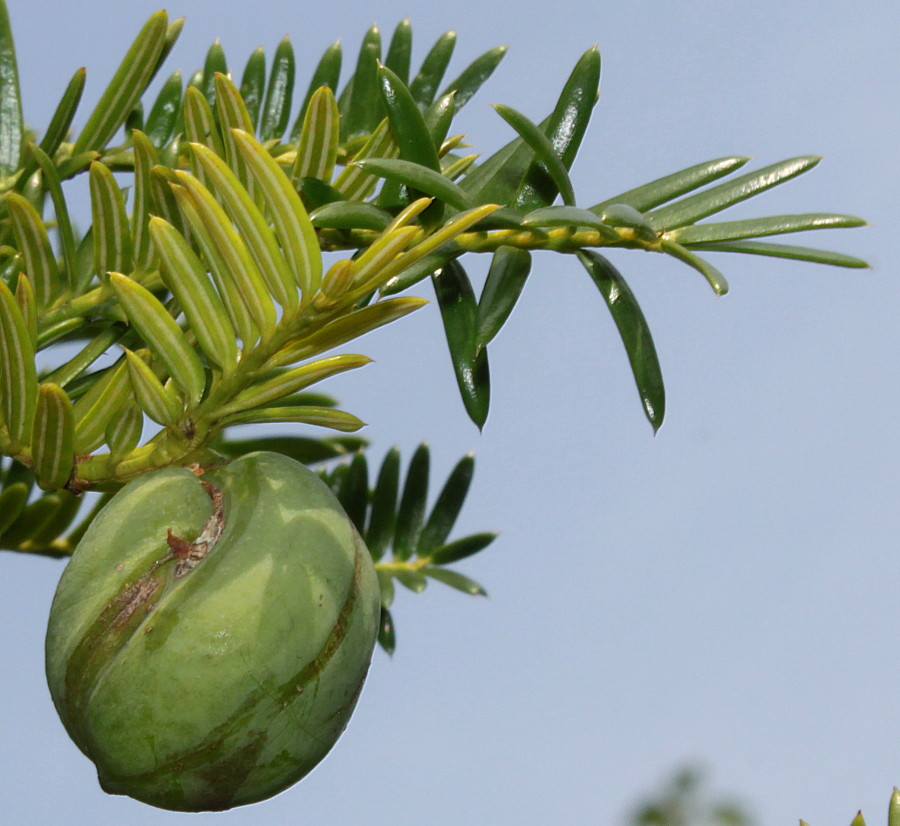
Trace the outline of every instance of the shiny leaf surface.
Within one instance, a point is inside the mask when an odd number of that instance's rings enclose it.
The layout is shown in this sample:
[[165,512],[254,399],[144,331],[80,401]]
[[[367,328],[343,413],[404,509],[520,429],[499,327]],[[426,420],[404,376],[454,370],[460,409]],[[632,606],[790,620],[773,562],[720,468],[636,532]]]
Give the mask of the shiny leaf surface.
[[656,230],[670,230],[693,223],[793,178],[813,168],[822,159],[817,156],[802,156],[783,161],[743,175],[652,211],[645,216]]
[[432,279],[443,322],[445,333],[458,386],[468,415],[481,430],[487,419],[490,394],[489,370],[486,349],[477,349],[477,324],[478,310],[473,290],[463,267],[456,261],[450,261]]
[[496,335],[511,313],[523,288],[531,268],[531,256],[529,252],[512,247],[502,247],[494,253],[477,309],[475,350],[483,350]]
[[401,560],[408,560],[414,553],[422,527],[426,508],[429,476],[430,454],[427,444],[420,444],[410,462],[405,479],[397,513],[393,544],[393,556]]
[[662,424],[665,412],[665,394],[661,370],[653,341],[645,318],[630,288],[616,268],[604,256],[592,251],[582,251],[577,256],[600,291],[610,311],[626,350],[644,410],[648,420],[656,432]]
[[645,212],[729,174],[747,163],[751,159],[741,156],[730,156],[701,163],[662,177],[640,186],[618,194],[589,208],[598,215],[608,206],[619,203],[627,204],[641,212]]
[[261,140],[265,141],[283,136],[288,125],[295,73],[295,60],[293,46],[286,36],[276,47],[262,110],[259,131]]
[[416,553],[420,557],[429,556],[433,557],[432,551],[445,543],[458,517],[469,490],[474,470],[474,455],[468,454],[460,460],[446,481],[419,536]]
[[21,165],[24,130],[21,97],[15,48],[7,9],[5,2],[0,4],[0,177],[5,177],[17,171]]

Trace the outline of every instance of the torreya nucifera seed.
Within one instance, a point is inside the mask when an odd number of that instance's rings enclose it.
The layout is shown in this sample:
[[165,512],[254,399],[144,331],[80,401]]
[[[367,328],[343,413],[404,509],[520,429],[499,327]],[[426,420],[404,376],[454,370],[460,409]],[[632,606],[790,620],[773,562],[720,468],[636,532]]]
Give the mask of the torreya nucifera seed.
[[127,484],[94,520],[62,575],[51,609],[46,648],[47,677],[53,700],[71,738],[96,765],[102,788],[164,808],[185,811],[220,810],[269,798],[303,777],[324,757],[344,730],[362,688],[377,636],[381,594],[371,558],[357,532],[328,487],[304,465],[275,453],[254,453],[199,476],[184,468],[151,472]]

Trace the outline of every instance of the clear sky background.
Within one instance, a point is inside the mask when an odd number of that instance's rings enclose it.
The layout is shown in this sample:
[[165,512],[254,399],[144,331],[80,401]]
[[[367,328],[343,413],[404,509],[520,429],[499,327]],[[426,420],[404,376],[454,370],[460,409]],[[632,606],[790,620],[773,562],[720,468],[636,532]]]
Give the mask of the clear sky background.
[[[815,171],[725,214],[729,217],[830,210],[862,215],[872,227],[818,234],[807,242],[865,257],[875,269],[854,271],[760,258],[710,256],[731,281],[732,293],[718,300],[696,272],[662,257],[624,251],[612,256],[635,289],[653,330],[668,386],[667,422],[655,438],[643,417],[623,351],[601,298],[574,260],[539,255],[520,305],[492,347],[493,411],[482,436],[463,414],[434,305],[365,339],[359,348],[377,363],[330,385],[346,407],[368,422],[374,458],[398,443],[408,458],[421,439],[431,442],[434,474],[445,476],[462,453],[477,451],[475,483],[459,531],[500,530],[493,548],[458,567],[487,586],[490,599],[471,599],[434,583],[423,595],[397,594],[398,649],[392,659],[377,650],[365,691],[347,732],[327,759],[305,781],[270,802],[189,822],[402,826],[621,824],[633,800],[686,760],[710,766],[715,786],[746,798],[763,826],[845,824],[861,806],[872,824],[881,823],[892,786],[900,783],[900,613],[898,380],[899,246],[900,6],[890,1],[673,2],[558,0],[552,3],[312,2],[181,0],[167,9],[188,22],[168,66],[193,72],[217,35],[237,72],[260,43],[270,52],[287,31],[297,48],[302,85],[325,46],[340,36],[350,55],[372,21],[388,34],[404,15],[412,19],[418,61],[441,32],[454,27],[460,36],[451,73],[494,44],[512,47],[494,78],[462,114],[460,124],[478,150],[496,149],[513,134],[487,104],[506,102],[538,120],[548,112],[575,59],[596,41],[603,57],[602,95],[572,178],[583,205],[693,163],[728,154],[752,154],[758,166],[807,152],[826,156]],[[0,821],[11,824],[171,824],[188,819],[101,792],[92,766],[68,739],[52,708],[43,677],[43,629],[61,563],[3,554],[0,565]],[[159,0],[111,4],[9,0],[29,121],[42,128],[74,68],[88,66],[86,104],[95,101],[128,43]]]

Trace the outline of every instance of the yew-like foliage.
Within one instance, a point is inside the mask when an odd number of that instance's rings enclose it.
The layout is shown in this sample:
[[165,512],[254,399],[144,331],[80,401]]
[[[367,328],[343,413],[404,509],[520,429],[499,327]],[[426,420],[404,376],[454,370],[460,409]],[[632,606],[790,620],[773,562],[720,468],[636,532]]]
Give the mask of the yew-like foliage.
[[[826,212],[719,221],[719,212],[811,170],[820,158],[803,155],[744,172],[748,157],[718,157],[616,194],[578,192],[568,172],[583,142],[597,98],[601,60],[595,47],[578,58],[552,112],[523,113],[506,106],[494,107],[510,128],[509,144],[482,154],[454,129],[454,119],[500,64],[506,48],[488,50],[447,80],[456,35],[441,36],[418,68],[411,65],[412,30],[402,21],[384,45],[377,27],[366,32],[355,60],[345,60],[339,42],[327,47],[307,84],[297,80],[293,48],[286,38],[269,60],[260,48],[236,71],[217,40],[187,84],[176,71],[147,93],[183,27],[160,10],[146,21],[92,112],[79,110],[86,72],[78,69],[67,83],[49,126],[35,134],[23,119],[15,51],[5,6],[0,2],[0,449],[0,549],[67,556],[110,493],[144,472],[172,466],[213,466],[253,450],[275,450],[321,468],[375,557],[383,594],[382,645],[393,651],[394,631],[390,610],[395,580],[418,592],[432,579],[474,595],[480,586],[447,566],[486,548],[493,533],[450,539],[472,476],[472,456],[461,459],[428,512],[429,453],[422,445],[404,472],[395,450],[370,474],[364,439],[354,436],[317,437],[307,426],[353,434],[364,424],[314,386],[332,376],[366,366],[367,356],[343,349],[377,327],[397,322],[436,295],[464,408],[480,429],[489,415],[489,346],[510,315],[530,275],[535,249],[576,257],[603,297],[622,339],[645,415],[655,431],[665,418],[665,389],[651,333],[626,279],[602,253],[611,246],[672,256],[699,272],[718,296],[727,292],[727,280],[705,255],[719,252],[781,257],[845,267],[867,266],[849,255],[761,239],[794,232],[860,226],[860,218]],[[77,231],[67,201],[66,182],[82,174],[90,180],[91,224]],[[233,440],[229,428],[254,423],[283,423],[285,436]],[[491,256],[484,284],[472,284],[465,263],[476,254]],[[322,263],[325,251],[341,254],[328,268]],[[84,492],[104,494],[82,509]]]

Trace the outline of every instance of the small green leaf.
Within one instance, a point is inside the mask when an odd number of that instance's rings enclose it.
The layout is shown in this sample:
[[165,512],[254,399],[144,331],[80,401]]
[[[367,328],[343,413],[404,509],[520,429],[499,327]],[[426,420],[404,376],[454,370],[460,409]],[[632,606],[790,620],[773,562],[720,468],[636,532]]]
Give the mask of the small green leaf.
[[381,55],[381,40],[378,26],[372,26],[366,33],[362,42],[355,71],[344,106],[341,110],[341,140],[345,141],[358,136],[372,133],[376,126],[382,118],[381,103],[377,86],[377,65]]
[[[574,190],[566,168],[550,140],[538,127],[526,117],[511,107],[499,104],[493,107],[502,118],[512,126],[534,152],[537,160],[545,167],[552,180],[556,190],[560,193],[566,205],[574,206],[575,202]],[[548,203],[553,199],[548,196]]]
[[261,406],[278,401],[296,392],[335,375],[364,366],[372,361],[368,357],[354,354],[345,354],[321,359],[278,374],[271,378],[259,382],[243,390],[231,401],[215,412],[217,416],[225,416],[242,410]]
[[122,337],[126,329],[124,325],[116,324],[97,335],[89,342],[70,360],[51,372],[43,379],[64,388],[77,378],[99,358],[105,354],[109,347]]
[[25,274],[20,272],[17,281],[14,296],[25,322],[32,348],[37,350],[38,325],[38,310],[36,298],[29,278]]
[[[74,519],[81,507],[82,498],[65,490],[60,490],[52,495],[57,499],[58,505],[38,531],[31,535],[28,542],[28,550],[35,552],[42,552],[67,529]],[[61,551],[51,555],[64,555]]]
[[328,86],[334,92],[338,87],[342,58],[342,52],[339,40],[329,46],[323,54],[315,70],[299,112],[291,131],[290,138],[292,142],[296,142],[300,136],[309,103],[315,91],[323,86]]
[[[460,183],[461,188],[476,202],[490,202],[507,205],[513,197],[533,157],[533,152],[521,137],[517,137],[485,159],[468,174]],[[545,130],[549,117],[538,126]]]
[[689,167],[614,196],[589,208],[591,212],[599,215],[605,208],[613,204],[627,204],[643,213],[729,174],[747,163],[750,159],[746,157],[733,156],[719,158]]
[[[270,336],[277,322],[273,303],[264,281],[243,240],[232,225],[230,218],[208,190],[195,178],[183,172],[176,172],[181,188],[175,190],[176,198],[180,203],[188,197],[197,213],[183,211],[219,284],[228,281],[233,284],[264,339]],[[194,223],[198,216],[201,222],[200,227]]]
[[687,226],[665,233],[666,240],[671,240],[683,245],[726,241],[821,229],[858,227],[867,224],[862,219],[847,215],[814,213],[810,214],[770,216],[762,218],[703,224]]
[[105,429],[105,439],[114,461],[136,448],[139,443],[143,428],[143,415],[139,407],[133,403],[124,407],[111,418]]
[[444,544],[457,519],[469,489],[474,470],[474,456],[470,453],[460,460],[448,478],[436,501],[419,537],[416,553],[419,557],[432,556],[432,550]]
[[393,278],[384,285],[381,290],[382,295],[388,295],[398,293],[405,290],[437,272],[450,261],[462,255],[464,251],[451,242],[438,251],[424,256],[415,264],[405,267],[400,275]]
[[310,177],[329,183],[333,175],[338,149],[340,124],[338,106],[333,92],[329,86],[322,86],[314,92],[307,107],[303,123],[303,127],[297,142],[296,157],[290,177],[295,186],[303,177]]
[[400,454],[398,448],[393,447],[383,460],[371,498],[371,506],[368,524],[365,533],[365,542],[375,562],[381,559],[391,543],[395,528],[397,499],[399,490]]
[[340,229],[365,229],[380,232],[384,231],[391,223],[393,216],[389,213],[371,204],[347,201],[339,201],[325,204],[309,214],[310,220],[314,227]]
[[21,97],[13,36],[5,1],[0,6],[0,177],[7,177],[21,168],[24,130]]
[[354,456],[343,479],[337,495],[343,509],[357,530],[361,534],[364,529],[365,516],[368,508],[368,472],[365,454],[361,452]]
[[405,587],[414,593],[421,593],[427,588],[427,580],[424,575],[413,569],[399,568],[392,572],[395,579],[401,583]]
[[490,387],[487,351],[477,347],[477,322],[478,310],[474,294],[466,272],[457,261],[450,261],[437,273],[431,277],[440,309],[451,358],[461,396],[468,415],[481,431],[486,421],[489,409]]
[[261,141],[282,138],[288,126],[295,74],[295,60],[293,48],[289,39],[285,37],[276,48],[268,82],[259,130]]
[[395,28],[386,55],[384,63],[404,84],[408,84],[410,71],[412,44],[412,31],[410,22],[408,18],[404,18]]
[[425,566],[420,570],[427,576],[464,593],[475,596],[487,596],[487,592],[483,587],[473,580],[457,572],[443,568]]
[[312,211],[326,204],[345,201],[345,196],[332,186],[316,178],[306,177],[293,182],[301,197],[308,211]]
[[477,160],[479,156],[476,154],[469,155],[454,159],[448,157],[448,163],[442,163],[442,169],[444,176],[454,181],[467,173]]
[[243,341],[245,348],[251,347],[259,338],[259,332],[237,281],[232,276],[228,259],[220,249],[216,240],[208,230],[190,194],[183,187],[173,186],[171,190],[178,205],[179,214],[184,216],[192,235],[206,261],[206,265],[229,317],[232,328]]
[[126,361],[123,355],[112,367],[106,370],[75,403],[73,407],[73,414],[75,425],[75,453],[79,455],[90,453],[104,443],[106,426],[110,419],[131,400],[131,386]]
[[276,367],[295,362],[333,348],[404,316],[426,304],[426,300],[415,297],[401,297],[382,301],[340,316],[312,332],[287,345],[269,362],[269,366]]
[[205,59],[200,89],[212,109],[215,110],[217,99],[215,83],[215,74],[226,75],[228,71],[226,57],[220,39],[217,38],[209,48]]
[[31,434],[33,468],[38,485],[45,490],[56,490],[63,487],[68,480],[75,460],[74,443],[74,424],[72,404],[64,390],[54,384],[43,383],[38,388]]
[[240,94],[249,115],[255,131],[259,122],[259,116],[265,91],[266,62],[265,53],[263,47],[258,47],[250,56],[243,71],[240,87]]
[[457,34],[453,31],[448,31],[439,37],[426,56],[418,73],[409,85],[411,94],[418,105],[424,110],[433,100],[443,78],[453,53]]
[[160,149],[164,147],[172,137],[182,104],[182,91],[183,83],[180,69],[171,74],[162,87],[145,121],[145,132],[150,142],[155,148]]
[[180,206],[173,190],[174,177],[170,168],[160,164],[150,168],[150,190],[151,204],[149,212],[163,218],[178,229],[181,233],[186,234],[187,230]]
[[35,297],[41,306],[47,306],[57,291],[59,284],[59,276],[58,265],[43,221],[40,215],[28,200],[15,192],[9,192],[6,197],[10,220],[17,245],[24,259],[24,271],[28,276],[34,289]]
[[368,158],[354,162],[355,166],[384,178],[399,182],[448,204],[460,210],[472,209],[473,202],[460,186],[449,180],[440,173],[406,160],[382,158]]
[[813,168],[822,159],[817,156],[801,156],[777,163],[756,171],[744,174],[734,179],[649,212],[645,216],[656,230],[670,230],[693,223],[793,178]]
[[428,555],[430,563],[437,565],[447,565],[461,560],[480,552],[493,542],[498,534],[492,533],[481,533],[472,535],[438,547]]
[[[28,147],[33,157],[41,168],[44,186],[50,193],[54,206],[65,266],[65,272],[67,280],[72,283],[71,275],[74,271],[74,264],[76,252],[75,238],[59,175],[53,162],[42,149],[29,142]],[[80,286],[75,284],[75,290]]]
[[241,129],[252,133],[254,129],[253,121],[247,108],[237,89],[228,77],[218,73],[215,78],[216,98],[216,108],[227,164],[247,191],[251,200],[258,202],[261,200],[256,197],[255,188],[246,163],[238,152],[231,131],[233,129]]
[[717,296],[722,296],[728,292],[728,284],[723,275],[714,266],[684,247],[676,243],[664,240],[660,242],[662,251],[669,254],[687,264],[698,271],[705,277]]
[[388,572],[380,568],[376,568],[381,594],[381,605],[383,609],[389,609],[393,603],[395,595],[394,581],[392,575]]
[[[68,136],[70,127],[81,98],[85,83],[86,75],[86,70],[82,67],[75,72],[61,98],[44,135],[39,145],[42,151],[50,157],[54,157],[61,144]],[[16,183],[16,191],[23,191],[29,179],[38,168],[37,162],[32,157],[27,162]]]
[[345,432],[355,432],[366,424],[351,414],[344,411],[314,406],[285,406],[283,407],[257,408],[232,415],[222,420],[222,426],[238,424],[265,423],[301,423],[330,428]]
[[[595,45],[583,54],[572,71],[559,97],[555,108],[546,127],[539,127],[547,137],[563,168],[567,170],[571,167],[585,133],[596,101],[600,75],[600,53]],[[558,192],[566,192],[560,186],[559,174],[544,165],[546,161],[539,156],[529,169],[516,195],[515,205],[528,209],[550,205]]]
[[473,97],[484,83],[493,73],[507,52],[508,46],[500,46],[491,49],[476,58],[455,80],[448,84],[442,95],[446,95],[451,92],[455,93],[454,105],[456,113]]
[[[440,175],[441,163],[429,128],[409,90],[393,72],[384,66],[378,66],[378,78],[381,95],[401,158],[421,169],[428,169]],[[422,194],[414,190],[404,195],[396,183],[383,189],[379,200],[384,205],[396,202],[410,202]],[[438,204],[432,204],[428,211],[428,223],[439,223],[444,209]]]
[[527,251],[512,247],[502,247],[494,253],[486,281],[478,304],[476,328],[476,350],[482,350],[494,338],[508,318],[520,295],[531,268],[531,254]]
[[378,176],[365,171],[359,166],[358,162],[365,159],[374,158],[387,158],[396,156],[398,150],[386,117],[378,126],[364,145],[354,157],[354,164],[348,164],[333,182],[334,188],[343,195],[345,199],[352,201],[361,201],[366,199],[374,189],[378,181]]
[[[441,147],[446,138],[456,111],[455,97],[456,93],[452,91],[435,100],[427,109],[424,116],[424,120],[433,143],[437,147]],[[441,164],[441,173],[446,175],[446,171]]]
[[108,167],[98,162],[92,162],[89,176],[93,227],[94,269],[102,279],[111,271],[127,273],[132,272],[133,251],[132,238],[125,208],[124,196]]
[[134,264],[136,270],[151,271],[156,268],[153,248],[150,241],[148,226],[149,219],[154,210],[153,188],[151,171],[157,160],[156,150],[150,138],[136,129],[132,134],[134,158],[134,183],[133,206],[131,224]]
[[644,215],[629,205],[625,204],[611,204],[603,209],[599,215],[602,222],[612,227],[622,227],[633,230],[639,239],[653,243],[657,241],[657,234],[653,227]]
[[278,164],[251,135],[237,130],[233,130],[234,139],[264,197],[271,215],[287,261],[296,282],[300,286],[304,301],[310,301],[321,280],[322,270],[321,253],[315,231],[299,196]]
[[435,273],[444,264],[438,263],[434,267],[429,263],[417,271],[410,280],[409,268],[441,249],[441,255],[434,257],[433,261],[446,261],[448,265],[452,264],[461,251],[450,243],[455,238],[497,211],[497,206],[493,204],[486,204],[455,216],[440,229],[432,234],[384,268],[382,275],[384,279],[384,289],[391,292],[397,292],[401,283],[408,286],[420,277]]
[[205,96],[196,87],[190,86],[185,91],[183,102],[184,123],[185,137],[191,143],[198,143],[207,146],[218,156],[224,157],[224,149],[211,107]]
[[75,143],[72,151],[73,155],[89,150],[102,149],[129,115],[158,68],[158,60],[167,44],[168,27],[166,12],[158,11],[150,17],[139,33],[87,121]]
[[143,411],[152,420],[163,426],[174,426],[183,417],[183,405],[177,397],[168,391],[145,360],[126,348],[128,371],[135,398]]
[[0,421],[5,422],[14,445],[24,445],[30,436],[37,393],[37,382],[34,351],[26,322],[12,293],[4,281],[0,281]]
[[[287,310],[293,310],[297,302],[297,287],[292,273],[287,264],[271,227],[251,197],[250,193],[222,159],[200,144],[191,144],[196,161],[203,170],[206,179],[216,191],[228,213],[237,226],[251,256],[271,295]],[[240,158],[248,176],[251,172],[241,153]]]
[[414,226],[404,226],[384,233],[357,259],[353,262],[356,266],[352,296],[364,295],[381,286],[389,266],[410,244],[417,236],[421,235],[421,230]]
[[869,264],[861,259],[840,253],[799,246],[749,241],[722,241],[724,242],[691,245],[691,250],[727,252],[751,254],[805,261],[849,268],[869,268]]
[[425,512],[427,497],[430,458],[428,446],[423,443],[417,448],[410,463],[405,480],[397,514],[393,545],[393,554],[396,559],[407,560],[412,556],[418,543],[419,535],[421,531]]
[[[379,87],[394,137],[399,149],[400,157],[405,161],[430,170],[440,175],[441,167],[434,141],[422,115],[410,92],[401,80],[388,68],[381,65],[378,69]],[[437,222],[441,219],[440,211],[432,209],[431,221]],[[412,193],[407,200],[412,200],[417,197],[417,193]]]
[[663,422],[665,411],[665,394],[662,375],[654,344],[647,323],[631,289],[616,268],[603,256],[593,251],[578,252],[578,257],[604,298],[624,344],[645,413],[656,433]]
[[378,635],[378,641],[382,648],[390,655],[394,653],[396,646],[396,638],[395,629],[392,617],[388,609],[382,606]]
[[183,391],[190,405],[198,404],[203,395],[206,381],[204,368],[196,352],[188,343],[183,332],[156,297],[145,288],[120,273],[110,273],[110,280],[119,301],[132,324],[137,330],[152,352],[162,363],[179,388]]
[[522,226],[535,227],[586,227],[599,231],[605,239],[614,242],[620,240],[619,235],[616,231],[602,221],[593,212],[572,206],[558,206],[541,207],[525,215],[521,220]]
[[166,285],[175,297],[184,313],[192,331],[207,357],[226,373],[230,373],[237,360],[237,346],[227,312],[220,298],[211,285],[204,266],[180,233],[161,218],[151,217],[150,222],[150,233],[162,263],[161,274]]
[[894,787],[889,804],[888,821],[888,826],[900,826],[900,789]]
[[27,485],[23,483],[6,484],[0,491],[0,540],[7,530],[16,520],[24,510],[28,499],[29,489]]
[[0,547],[17,549],[23,544],[30,541],[37,534],[42,531],[48,523],[56,514],[62,503],[61,496],[57,493],[50,493],[44,495],[26,506],[13,523],[0,537]]

